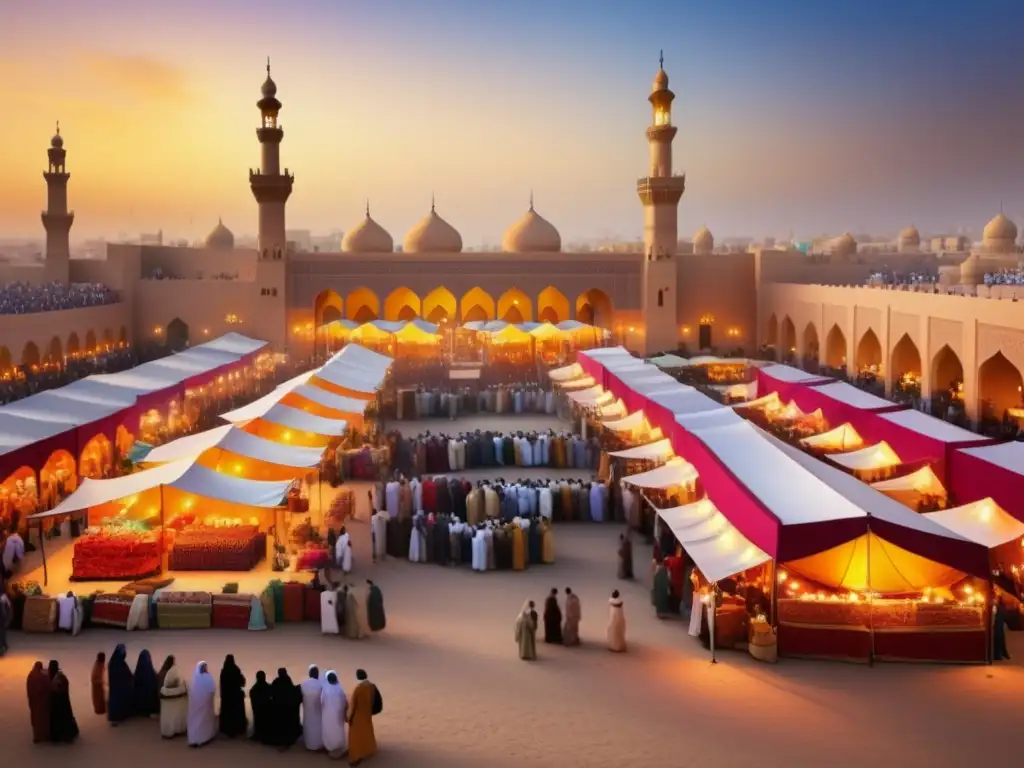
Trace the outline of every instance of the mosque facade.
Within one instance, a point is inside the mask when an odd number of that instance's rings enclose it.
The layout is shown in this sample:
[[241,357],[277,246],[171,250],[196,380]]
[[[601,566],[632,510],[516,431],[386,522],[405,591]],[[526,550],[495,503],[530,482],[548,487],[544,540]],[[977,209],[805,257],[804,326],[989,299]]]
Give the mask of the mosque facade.
[[[116,342],[163,338],[189,344],[233,330],[268,340],[276,348],[305,358],[318,344],[318,328],[335,319],[386,319],[552,321],[578,319],[609,329],[614,340],[642,354],[681,347],[733,353],[770,345],[779,357],[815,355],[854,370],[863,339],[870,333],[878,344],[879,368],[894,377],[894,351],[909,338],[917,351],[923,388],[949,372],[936,372],[933,358],[950,350],[957,356],[965,391],[975,402],[984,395],[980,374],[989,354],[999,354],[1024,372],[1024,309],[977,287],[985,273],[1018,263],[1017,229],[1002,213],[986,226],[980,249],[948,252],[924,249],[917,228],[907,227],[886,247],[861,247],[850,232],[817,244],[811,256],[793,248],[718,249],[712,231],[704,225],[687,241],[678,238],[678,210],[686,191],[686,177],[673,171],[673,96],[664,67],[660,65],[650,89],[649,164],[635,186],[643,214],[643,251],[565,252],[558,229],[531,204],[504,234],[500,252],[464,252],[461,235],[435,205],[405,235],[398,251],[394,237],[374,220],[368,203],[362,219],[347,231],[339,253],[301,251],[286,239],[287,204],[297,178],[281,161],[286,136],[279,119],[283,106],[268,65],[258,102],[260,166],[248,174],[258,213],[257,248],[236,248],[232,232],[220,221],[199,248],[144,244],[107,244],[105,259],[70,259],[69,237],[75,214],[68,209],[68,155],[59,128],[47,152],[46,259],[43,269],[0,265],[0,280],[98,282],[117,290],[121,301],[113,305],[27,315],[0,316],[0,367],[30,363]],[[865,288],[869,274],[897,263],[906,271],[940,272],[942,289],[958,285],[962,296]]]

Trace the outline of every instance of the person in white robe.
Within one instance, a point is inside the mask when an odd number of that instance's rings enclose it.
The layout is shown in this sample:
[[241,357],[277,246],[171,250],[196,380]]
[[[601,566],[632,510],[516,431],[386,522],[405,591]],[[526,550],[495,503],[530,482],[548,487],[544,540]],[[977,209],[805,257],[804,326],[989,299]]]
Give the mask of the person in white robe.
[[397,517],[399,512],[399,505],[400,485],[397,481],[393,480],[385,485],[385,505],[381,508],[386,510],[390,516]]
[[447,440],[447,452],[449,469],[453,470],[457,470],[457,442],[453,437]]
[[603,522],[604,518],[604,507],[603,484],[595,482],[590,486],[589,497],[589,502],[591,519],[595,522]]
[[133,600],[130,608],[126,626],[127,631],[136,630],[147,630],[149,627],[149,607],[150,596],[146,594],[136,594]]
[[500,436],[495,436],[493,439],[495,458],[498,466],[504,466],[503,443],[503,438]]
[[347,574],[351,573],[353,566],[353,548],[350,540],[346,540],[344,549],[341,551],[340,565],[344,574]]
[[347,753],[347,740],[345,722],[348,704],[345,692],[338,679],[337,673],[332,670],[327,673],[325,682],[322,687],[321,698],[322,738],[324,746],[332,759],[339,759]]
[[532,467],[534,463],[533,460],[533,446],[528,437],[521,437],[521,449],[522,465],[525,467]]
[[553,513],[553,498],[550,486],[542,486],[539,491],[539,515],[551,521]]
[[487,525],[484,532],[485,538],[485,570],[496,570],[496,565],[494,553],[493,530],[494,523],[492,522]]
[[472,570],[482,572],[486,570],[486,543],[485,534],[483,528],[479,528],[474,532],[471,549],[472,555]]
[[188,694],[187,739],[190,747],[199,747],[211,742],[218,732],[218,722],[215,710],[216,682],[210,673],[206,661],[201,661],[197,666]]
[[516,485],[515,490],[517,501],[518,516],[523,517],[527,517],[530,512],[530,505],[529,496],[532,490],[525,485]]
[[421,482],[418,477],[414,477],[409,483],[413,499],[413,513],[422,511],[423,503],[423,487]]
[[319,678],[319,670],[317,666],[311,665],[308,671],[308,678],[299,685],[302,697],[303,733],[303,738],[306,749],[310,751],[321,751],[324,747],[322,706],[321,699],[323,688],[323,683]]
[[373,553],[374,561],[381,561],[386,558],[387,540],[387,525],[390,520],[395,519],[397,513],[392,513],[390,511],[379,511],[374,514],[371,519],[373,546]]
[[164,676],[163,684],[160,690],[160,728],[162,737],[169,739],[187,732],[189,720],[189,691],[185,681],[176,665],[173,663]]
[[335,564],[340,566],[342,562],[344,552],[350,540],[350,536],[343,525],[335,546],[334,556]]
[[340,634],[340,629],[338,622],[336,605],[338,598],[338,593],[333,590],[325,590],[320,594],[321,616],[321,630],[322,634]]

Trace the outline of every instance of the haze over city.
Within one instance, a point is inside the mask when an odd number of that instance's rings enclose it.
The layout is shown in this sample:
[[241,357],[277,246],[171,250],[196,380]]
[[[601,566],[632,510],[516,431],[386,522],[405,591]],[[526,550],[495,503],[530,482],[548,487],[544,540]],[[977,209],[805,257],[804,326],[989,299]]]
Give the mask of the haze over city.
[[677,97],[675,166],[689,177],[680,213],[681,236],[706,223],[720,236],[859,231],[894,233],[911,221],[925,233],[979,228],[1001,205],[1009,216],[1024,219],[1024,153],[1019,152],[1019,127],[1024,114],[1018,50],[1024,5],[1007,0],[958,5],[917,0],[826,4],[802,0],[767,3],[584,2],[492,4],[446,0],[431,3],[220,0],[214,5],[188,0],[170,6],[99,0],[90,4],[21,4],[6,10],[0,37],[9,115],[3,146],[4,183],[0,189],[0,236],[40,236],[45,149],[58,119],[66,140],[75,238],[164,230],[178,236],[201,237],[221,217],[238,233],[254,233],[257,219],[246,172],[259,164],[256,102],[268,54],[283,106],[283,162],[298,178],[289,207],[289,227],[325,231],[354,225],[369,197],[375,219],[398,235],[423,216],[434,193],[439,211],[460,230],[468,246],[494,241],[527,208],[529,193],[566,239],[639,236],[641,226],[634,184],[646,165],[647,91],[662,48]]

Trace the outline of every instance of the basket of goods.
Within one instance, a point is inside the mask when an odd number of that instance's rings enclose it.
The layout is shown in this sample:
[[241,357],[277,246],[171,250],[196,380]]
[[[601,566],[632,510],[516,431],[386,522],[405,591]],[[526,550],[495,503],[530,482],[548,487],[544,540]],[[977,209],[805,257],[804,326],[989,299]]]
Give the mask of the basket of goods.
[[96,595],[93,601],[91,619],[91,626],[109,626],[126,629],[130,612],[134,599],[133,593],[101,593]]
[[216,628],[237,629],[248,629],[253,595],[241,593],[226,593],[212,596],[212,626]]
[[101,529],[89,528],[88,535],[75,539],[72,562],[72,580],[104,580],[148,577],[161,571],[161,546],[157,533],[138,523],[124,521],[116,525],[112,525]]
[[189,629],[210,628],[212,623],[212,599],[210,594],[205,592],[183,592],[165,591],[159,593],[156,598],[157,610],[157,624],[162,629]]
[[751,656],[760,661],[771,663],[776,663],[778,658],[777,647],[777,636],[765,616],[759,615],[750,621],[748,650]]
[[241,520],[226,520],[208,520],[202,524],[189,526],[176,533],[169,560],[169,567],[174,570],[194,570],[249,571],[265,557],[266,535],[254,524],[242,524]]
[[27,633],[53,633],[57,627],[58,606],[57,599],[44,595],[26,596],[22,624],[22,630]]
[[305,597],[306,585],[298,582],[288,582],[283,585],[283,620],[286,622],[300,622],[304,620]]

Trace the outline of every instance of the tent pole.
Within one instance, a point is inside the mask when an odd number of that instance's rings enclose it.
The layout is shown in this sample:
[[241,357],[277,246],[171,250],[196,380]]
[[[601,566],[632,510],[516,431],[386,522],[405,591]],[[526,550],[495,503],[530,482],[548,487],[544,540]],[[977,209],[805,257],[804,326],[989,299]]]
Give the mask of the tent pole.
[[771,569],[772,583],[770,597],[770,625],[773,630],[777,632],[778,600],[778,561],[774,557],[771,562]]
[[42,523],[40,522],[37,527],[37,531],[40,544],[40,548],[42,559],[44,575],[44,586],[48,586],[48,570],[45,549],[45,545],[44,541],[45,537],[43,534]]
[[870,516],[867,521],[867,553],[866,557],[867,575],[869,623],[869,630],[870,646],[868,662],[869,666],[873,666],[875,654],[875,637],[873,619],[873,596],[871,580],[871,539]]
[[983,611],[983,619],[985,623],[986,653],[986,665],[992,665],[994,661],[994,631],[992,610],[993,606],[994,586],[990,575],[988,580],[985,601],[985,607]]
[[710,592],[710,600],[708,608],[709,616],[709,632],[711,651],[711,664],[717,664],[716,653],[716,622],[717,606],[718,584],[714,583]]

